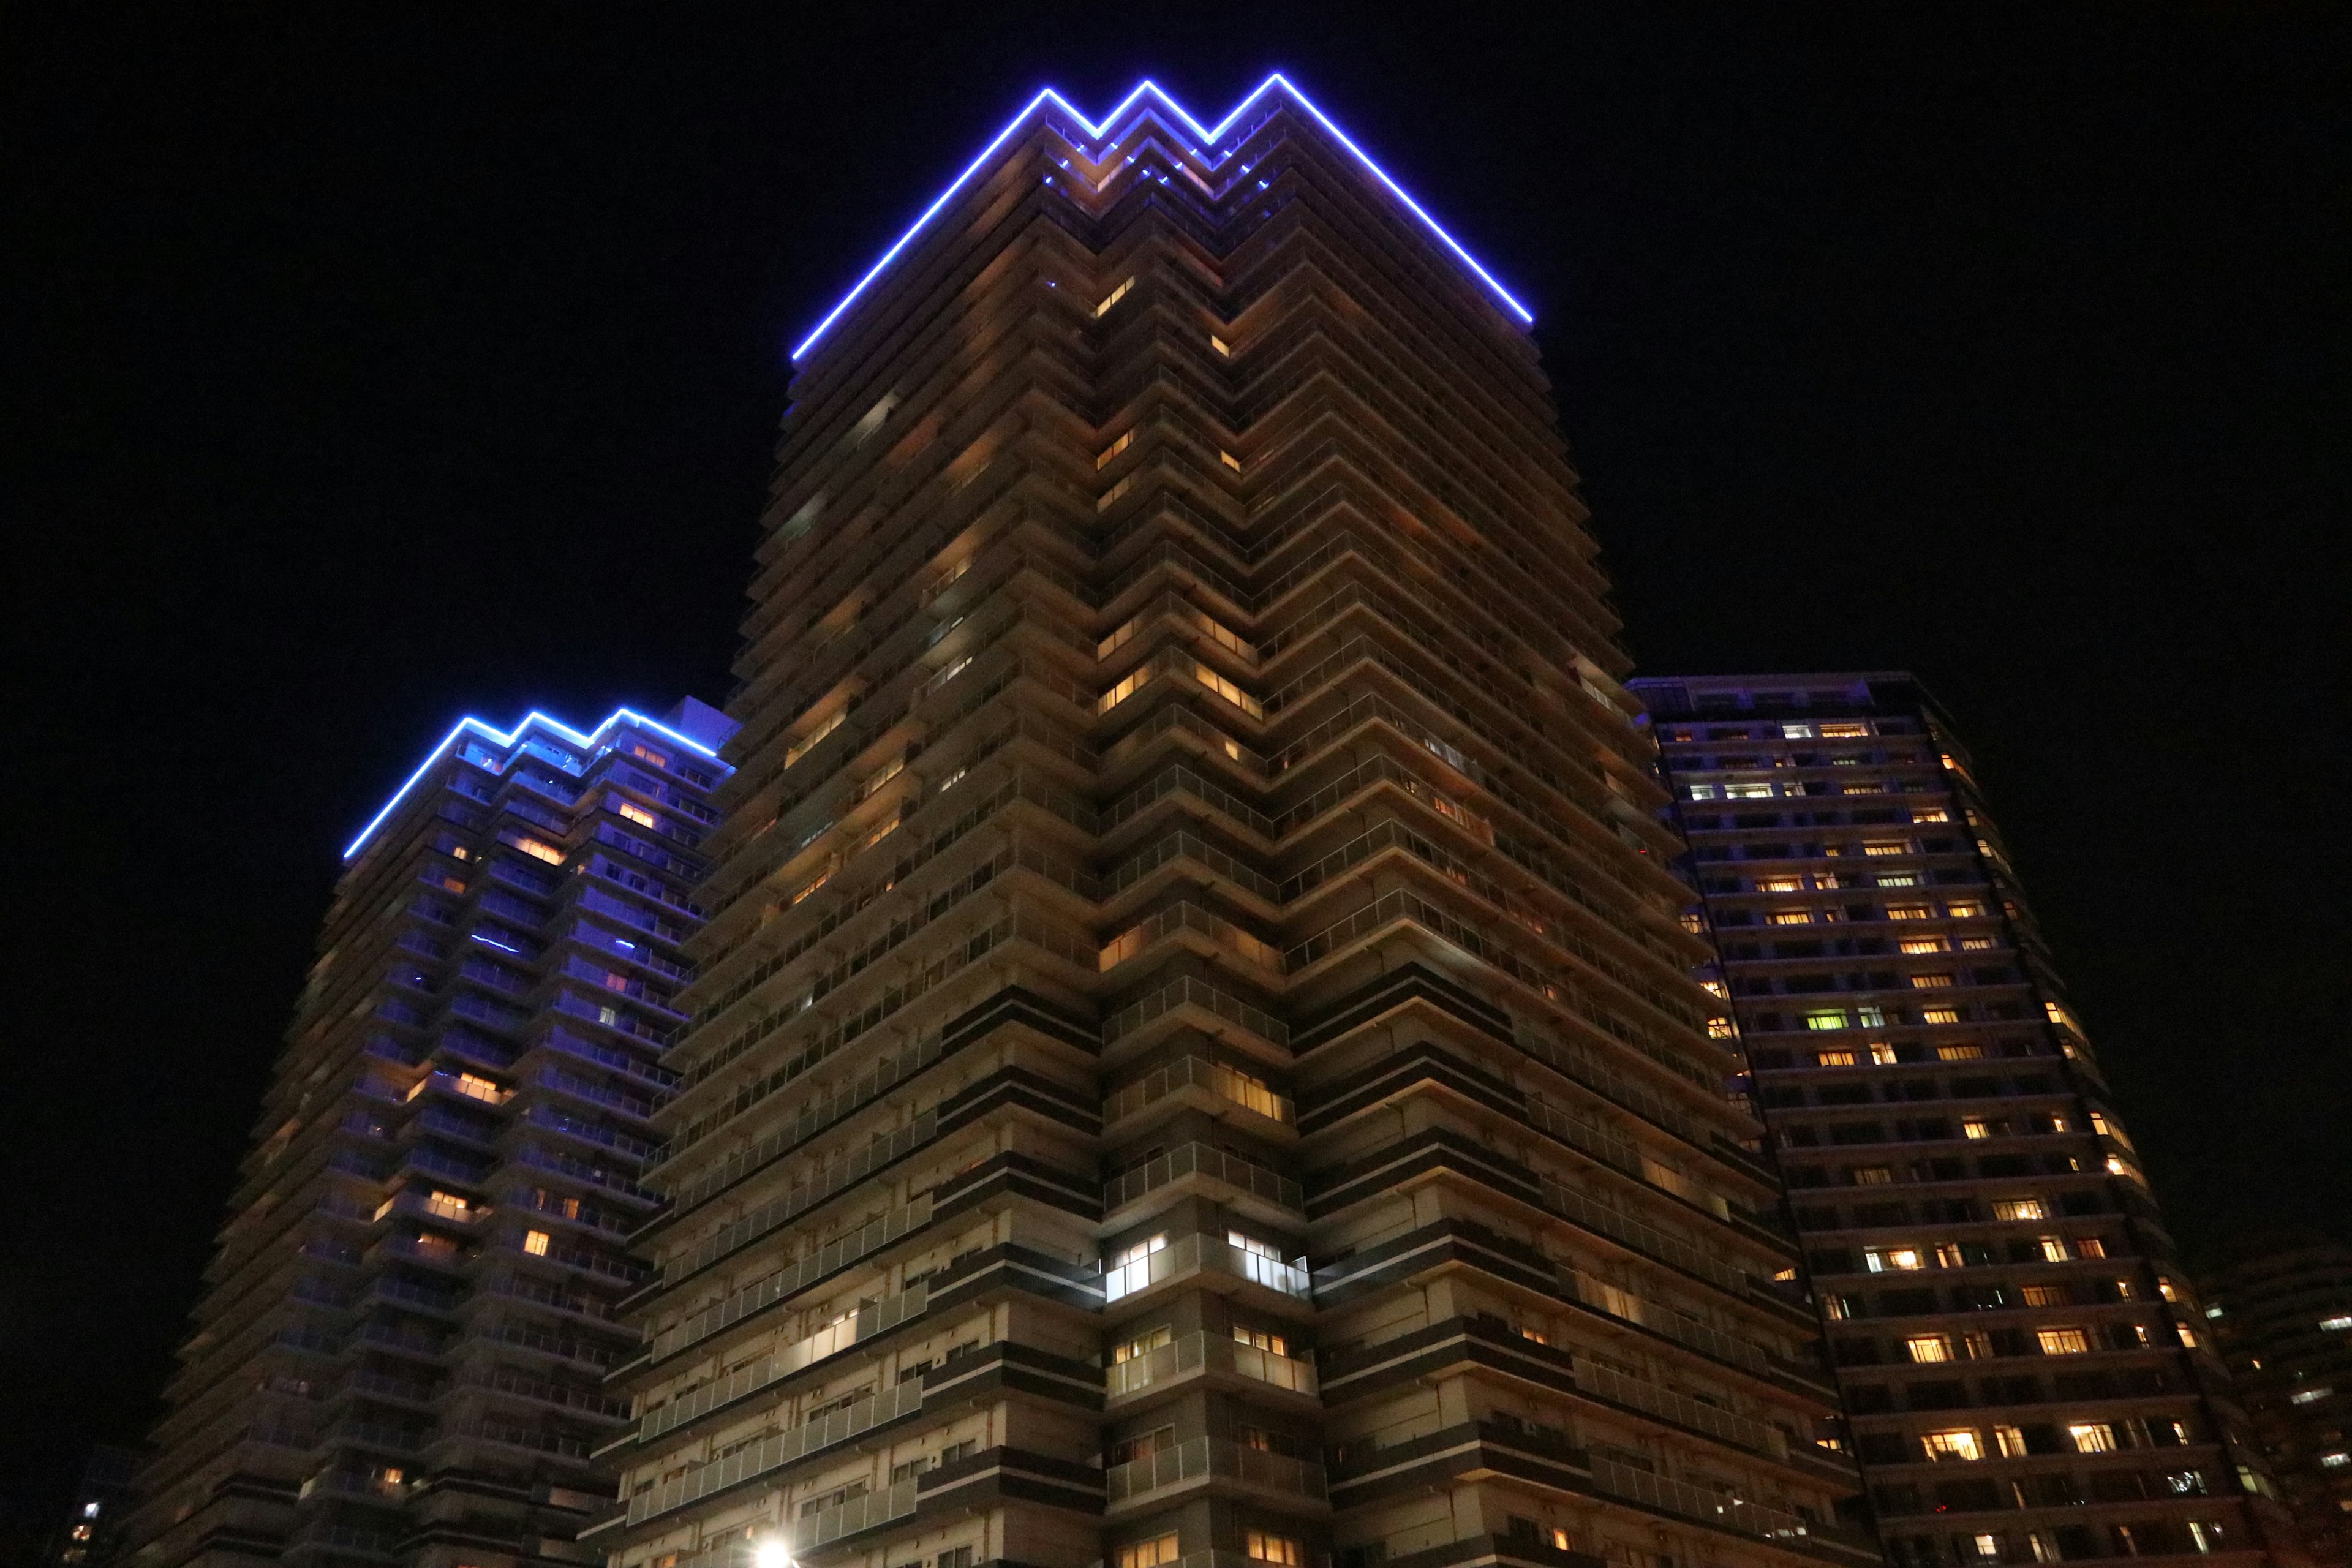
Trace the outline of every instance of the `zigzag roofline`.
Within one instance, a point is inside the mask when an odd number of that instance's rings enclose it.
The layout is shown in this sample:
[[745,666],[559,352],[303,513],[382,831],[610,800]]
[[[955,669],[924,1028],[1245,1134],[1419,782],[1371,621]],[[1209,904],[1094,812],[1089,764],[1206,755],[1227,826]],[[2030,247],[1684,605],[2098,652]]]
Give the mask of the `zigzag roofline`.
[[1318,123],[1416,217],[1519,321],[1532,323],[1533,315],[1416,201],[1289,79],[1276,71],[1240,101],[1213,127],[1205,127],[1173,97],[1147,78],[1098,121],[1091,121],[1052,87],[1041,90],[1020,110],[792,351],[794,362],[803,359],[930,222],[1032,118],[1049,106],[1084,131],[1086,140],[1099,144],[1112,141],[1113,129],[1123,129],[1131,112],[1146,102],[1164,108],[1197,142],[1191,150],[1213,169],[1234,149],[1224,144],[1229,132],[1261,99],[1277,90]]

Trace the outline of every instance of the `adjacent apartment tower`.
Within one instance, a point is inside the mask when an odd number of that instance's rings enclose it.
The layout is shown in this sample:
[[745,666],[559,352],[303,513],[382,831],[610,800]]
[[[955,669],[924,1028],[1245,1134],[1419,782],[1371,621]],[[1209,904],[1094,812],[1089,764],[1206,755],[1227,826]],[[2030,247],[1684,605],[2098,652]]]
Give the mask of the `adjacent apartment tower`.
[[688,972],[679,946],[700,920],[689,890],[704,868],[698,847],[717,816],[706,800],[730,771],[714,753],[732,725],[691,700],[659,723],[624,710],[586,734],[535,713],[507,732],[469,719],[450,732],[350,849],[323,937],[206,1279],[126,1532],[138,1568],[507,1568],[594,1561],[572,1537],[611,1495],[610,1478],[590,1456],[625,1426],[626,1403],[602,1382],[634,1343],[613,1307],[644,1275],[624,1240],[656,1207],[641,1172],[677,1075],[662,1064]]
[[1706,983],[1731,1004],[1827,1331],[1884,1543],[1898,1568],[2201,1554],[2251,1563],[2295,1548],[2098,1063],[2058,980],[1962,746],[1915,679],[1900,673],[1638,679],[1631,687],[1649,708],[1702,916],[1721,960]]
[[2204,1311],[2263,1448],[2315,1562],[2328,1568],[2352,1563],[2352,1249],[2318,1234],[2246,1236],[2200,1279],[2207,1302]]
[[635,1237],[654,1270],[624,1307],[644,1341],[612,1382],[636,1417],[605,1449],[625,1500],[590,1537],[616,1568],[1154,1568],[1870,1563],[1832,1520],[1858,1478],[1832,1447],[1836,1404],[1753,1119],[1726,1087],[1738,1065],[1705,991],[1646,740],[1615,678],[1627,668],[1522,310],[1303,96],[1275,79],[1212,130],[1148,84],[1098,123],[1041,94],[803,345],[748,616],[708,908],[650,1184],[668,1203]]

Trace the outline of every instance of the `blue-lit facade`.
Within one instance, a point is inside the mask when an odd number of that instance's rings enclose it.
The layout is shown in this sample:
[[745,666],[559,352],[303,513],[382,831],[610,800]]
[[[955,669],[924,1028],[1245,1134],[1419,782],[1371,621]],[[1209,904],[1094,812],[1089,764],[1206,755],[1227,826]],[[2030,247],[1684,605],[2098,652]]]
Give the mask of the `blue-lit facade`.
[[654,1118],[677,1081],[662,1059],[681,1020],[673,999],[691,973],[678,946],[700,921],[692,895],[730,721],[690,699],[658,721],[625,709],[587,732],[534,712],[508,731],[471,719],[454,728],[346,850],[346,868],[210,1268],[128,1532],[145,1568],[245,1563],[491,1568],[590,1559],[573,1531],[611,1492],[592,1455],[623,1427],[626,1406],[602,1384],[630,1342],[611,1306],[641,1278],[624,1239],[655,1207],[641,1175]]

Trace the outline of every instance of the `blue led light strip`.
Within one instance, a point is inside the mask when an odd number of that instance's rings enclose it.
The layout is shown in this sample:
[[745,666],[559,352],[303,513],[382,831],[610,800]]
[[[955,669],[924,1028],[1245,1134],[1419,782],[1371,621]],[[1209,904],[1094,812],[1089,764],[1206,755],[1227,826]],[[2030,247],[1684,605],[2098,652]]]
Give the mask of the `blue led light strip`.
[[593,751],[617,724],[625,721],[654,731],[705,757],[718,760],[715,751],[663,724],[625,707],[617,710],[587,735],[534,709],[508,732],[502,732],[482,721],[469,716],[463,719],[435,746],[425,760],[341,854],[346,862],[354,857],[424,776],[446,755],[451,746],[467,733],[476,734],[504,749],[513,746],[536,724],[575,746]]
[[1215,168],[1228,153],[1212,150],[1240,117],[1268,92],[1278,89],[1316,121],[1343,147],[1358,160],[1523,322],[1533,322],[1532,314],[1297,87],[1276,71],[1240,101],[1214,128],[1205,128],[1176,100],[1146,79],[1098,122],[1088,120],[1053,88],[1045,89],[1025,104],[792,352],[793,361],[801,360],[961,189],[1043,106],[1051,103],[1077,124],[1088,137],[1099,142],[1147,95],[1170,110],[1203,145],[1192,149]]

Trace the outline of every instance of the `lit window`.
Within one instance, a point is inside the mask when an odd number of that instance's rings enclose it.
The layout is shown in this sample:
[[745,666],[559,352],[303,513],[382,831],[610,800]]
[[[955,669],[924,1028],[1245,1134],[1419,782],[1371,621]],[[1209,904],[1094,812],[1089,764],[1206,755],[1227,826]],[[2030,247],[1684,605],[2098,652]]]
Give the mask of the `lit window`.
[[1299,1542],[1295,1539],[1249,1530],[1245,1534],[1245,1552],[1250,1559],[1277,1565],[1281,1568],[1298,1568],[1304,1560]]
[[1565,1552],[1574,1550],[1571,1537],[1566,1530],[1555,1527],[1549,1531],[1551,1544],[1555,1550]]
[[2024,1305],[2032,1307],[2053,1307],[2071,1304],[2071,1292],[2063,1285],[2026,1285],[2021,1288]]
[[2044,1205],[2037,1199],[1996,1200],[1992,1205],[1995,1219],[2000,1221],[2039,1221],[2045,1217]]
[[1898,1061],[1895,1048],[1890,1043],[1883,1042],[1872,1042],[1869,1048],[1873,1063],[1876,1065],[1891,1065]]
[[1894,921],[1922,920],[1930,918],[1931,911],[1926,908],[1915,906],[1889,906],[1885,911],[1887,920]]
[[1764,892],[1791,892],[1802,890],[1802,879],[1793,877],[1757,878],[1755,884],[1757,890]]
[[1264,717],[1264,710],[1259,701],[1207,664],[1195,661],[1195,675],[1199,683],[1255,717]]
[[1814,739],[1815,731],[1811,724],[1791,722],[1781,725],[1782,737],[1786,739]]
[[2039,1239],[2043,1258],[2049,1261],[2068,1261],[2071,1256],[2063,1240],[2057,1237],[2044,1237]]
[[2084,1237],[2077,1240],[2074,1245],[2076,1257],[2086,1259],[2100,1259],[2106,1257],[2102,1240],[2095,1237]]
[[1939,1334],[1907,1337],[1906,1343],[1911,1360],[1916,1363],[1933,1363],[1948,1362],[1954,1359],[1952,1344],[1948,1337]]
[[1097,456],[1097,471],[1106,467],[1133,442],[1133,434],[1131,430],[1121,435]]
[[2319,1455],[2319,1463],[2324,1467],[2331,1468],[2341,1468],[2352,1466],[2352,1453],[2342,1451],[2334,1451]]
[[1171,1532],[1152,1540],[1120,1547],[1116,1555],[1117,1568],[1160,1568],[1162,1564],[1173,1563],[1179,1556],[1177,1534]]
[[1220,449],[1219,456],[1223,464],[1233,471],[1238,473],[1242,472],[1242,462],[1236,456],[1228,451]]
[[1853,1184],[1857,1185],[1878,1184],[1890,1184],[1893,1179],[1890,1168],[1885,1166],[1852,1167],[1851,1173]]
[[[1952,1025],[1961,1022],[1958,1009],[1950,1007],[1928,1007],[1922,1010],[1922,1021],[1927,1025]],[[1982,1047],[1975,1045],[1938,1047],[1937,1054],[1940,1059],[1953,1060],[1974,1059],[1984,1055]]]
[[1985,1560],[1997,1560],[2000,1555],[1998,1537],[1990,1533],[1978,1533],[1972,1537],[1972,1547],[1975,1557]]
[[531,837],[519,837],[515,842],[515,847],[526,854],[548,863],[560,865],[563,862],[564,855],[562,849]]
[[2067,1430],[2077,1452],[2087,1454],[2116,1452],[2116,1445],[2112,1426],[2103,1423],[2074,1423],[2068,1426]]
[[627,800],[620,800],[617,804],[617,809],[620,816],[628,820],[649,828],[657,828],[659,825],[656,817],[646,808]]
[[1769,924],[1779,926],[1804,925],[1811,922],[1811,912],[1801,910],[1782,910],[1769,911],[1767,918]]
[[530,1256],[547,1256],[552,1241],[549,1233],[534,1229],[527,1231],[522,1248]]
[[2019,1426],[2003,1425],[1993,1427],[1995,1448],[2000,1458],[2022,1457],[2027,1451],[2021,1430]]
[[1230,357],[1233,350],[1222,338],[1213,333],[1209,335],[1208,340],[1210,346],[1222,356]]
[[2333,1394],[2332,1385],[2321,1385],[2316,1387],[2301,1390],[2290,1395],[2290,1403],[2298,1405],[2314,1404]]
[[491,1080],[469,1072],[462,1072],[456,1078],[454,1086],[459,1093],[489,1103],[499,1103],[503,1097],[503,1091]]
[[1961,1125],[1964,1135],[1969,1140],[1982,1140],[1990,1136],[1989,1123],[1982,1119],[1971,1118],[1962,1120]]
[[1874,841],[1866,843],[1862,847],[1865,858],[1880,858],[1900,856],[1911,852],[1911,847],[1907,842],[1893,841]]
[[1997,945],[1992,938],[1984,936],[1968,936],[1961,939],[1959,942],[1960,949],[1964,951],[1990,951]]
[[1922,1440],[1927,1458],[1932,1461],[1977,1461],[1984,1457],[1979,1436],[1973,1429],[1923,1434]]
[[1919,886],[1919,879],[1912,873],[1883,874],[1875,878],[1875,885],[1882,888],[1900,888]]
[[1105,314],[1133,289],[1136,279],[1130,276],[1119,284],[1099,302],[1094,312],[1097,319]]
[[1913,808],[1911,818],[1914,823],[1948,823],[1950,819],[1948,812],[1942,807]]
[[1730,799],[1759,799],[1770,798],[1773,787],[1769,784],[1727,784],[1724,787],[1725,797]]
[[1712,800],[1717,797],[1717,786],[1711,784],[1699,784],[1689,786],[1688,796],[1694,800]]
[[1821,737],[1828,739],[1861,738],[1868,736],[1871,732],[1869,725],[1863,721],[1822,722],[1820,727]]
[[1097,703],[1097,713],[1107,713],[1149,682],[1152,676],[1152,668],[1148,665],[1134,671],[1102,695]]
[[[2332,1316],[2319,1321],[2317,1327],[2321,1330],[2327,1331],[2352,1331],[2352,1316]],[[2217,1310],[2213,1315],[2219,1315]]]
[[1984,912],[1983,906],[1971,902],[1957,902],[1948,905],[1948,913],[1951,918],[1963,919],[1980,917]]
[[1286,1357],[1288,1353],[1286,1337],[1249,1329],[1235,1323],[1232,1331],[1234,1341],[1275,1355]]
[[1916,1270],[1924,1267],[1923,1256],[1917,1248],[1897,1248],[1885,1251],[1871,1249],[1864,1251],[1865,1267],[1872,1272]]
[[[2175,1331],[2184,1347],[2194,1349],[2199,1347],[2200,1342],[2195,1331],[2184,1324],[2174,1324]],[[2140,1331],[2144,1340],[2146,1331],[2143,1328]]]
[[473,1217],[473,1209],[470,1201],[457,1194],[435,1189],[429,1194],[425,1205],[426,1211],[438,1217],[458,1221],[467,1221]]
[[1857,1064],[1857,1054],[1851,1050],[1826,1050],[1815,1052],[1815,1064],[1820,1067],[1850,1067]]
[[1848,1027],[1847,1016],[1841,1010],[1811,1012],[1804,1016],[1808,1030],[1834,1030]]
[[1162,1326],[1139,1338],[1115,1347],[1112,1355],[1113,1364],[1120,1364],[1173,1342],[1170,1327]]
[[803,738],[787,750],[783,765],[788,769],[843,724],[845,719],[846,708],[835,710]]
[[2049,1355],[2061,1355],[2086,1353],[2090,1348],[2085,1331],[2075,1327],[2038,1330],[2036,1337],[2042,1354]]
[[1955,976],[1948,973],[1917,973],[1908,976],[1911,987],[1923,989],[1948,988],[1955,984]]
[[1949,951],[1949,943],[1940,936],[1918,939],[1906,939],[1899,943],[1900,952],[1907,955],[1924,955]]

